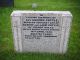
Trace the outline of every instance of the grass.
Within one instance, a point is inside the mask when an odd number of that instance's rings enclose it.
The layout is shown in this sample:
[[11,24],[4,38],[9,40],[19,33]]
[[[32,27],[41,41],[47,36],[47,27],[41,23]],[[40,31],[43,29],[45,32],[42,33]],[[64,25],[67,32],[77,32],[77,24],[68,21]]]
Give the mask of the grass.
[[[80,58],[80,3],[79,5],[80,1],[78,0],[41,0],[43,1],[39,0],[32,0],[34,1],[30,0],[15,0],[14,3],[15,3],[14,7],[10,7],[0,8],[0,60],[80,60],[79,56]],[[66,54],[58,54],[42,53],[32,53],[26,52],[28,53],[17,53],[14,51],[13,40],[11,26],[11,22],[10,15],[13,10],[60,10],[65,11],[67,10],[71,12],[73,16],[73,19],[71,29],[69,41],[68,48],[68,50]],[[38,4],[38,7],[34,9],[31,8],[31,4],[34,3],[34,2]]]

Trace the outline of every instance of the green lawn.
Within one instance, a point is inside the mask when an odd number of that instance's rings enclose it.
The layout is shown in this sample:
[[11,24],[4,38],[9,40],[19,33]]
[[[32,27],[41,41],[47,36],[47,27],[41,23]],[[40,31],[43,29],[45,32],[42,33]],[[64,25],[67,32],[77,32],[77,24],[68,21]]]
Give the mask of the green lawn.
[[[14,4],[15,3],[14,7],[15,8],[11,7],[0,8],[0,60],[80,60],[80,3],[79,5],[80,1],[78,0],[41,0],[43,1],[39,0],[32,0],[34,1],[30,0],[15,0]],[[69,41],[68,48],[68,50],[66,54],[58,54],[42,53],[28,53],[30,52],[24,53],[16,53],[14,50],[13,40],[11,26],[11,22],[10,15],[13,10],[54,10],[52,11],[56,10],[67,11],[65,10],[70,11],[71,11],[72,15],[73,15],[73,19],[71,29]],[[34,2],[38,4],[38,7],[34,9],[31,8],[31,4],[34,3]]]

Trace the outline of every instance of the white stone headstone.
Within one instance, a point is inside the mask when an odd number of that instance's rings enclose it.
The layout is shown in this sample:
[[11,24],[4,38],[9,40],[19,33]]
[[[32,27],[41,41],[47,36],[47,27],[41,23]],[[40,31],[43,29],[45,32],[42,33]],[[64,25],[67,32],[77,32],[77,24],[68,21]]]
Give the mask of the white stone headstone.
[[32,8],[37,8],[37,4],[36,3],[32,3]]
[[15,50],[18,52],[44,52],[59,53],[65,53],[67,51],[67,47],[69,38],[70,24],[71,26],[72,17],[71,13],[68,11],[13,11],[11,15],[12,21],[12,29],[14,38],[14,42]]

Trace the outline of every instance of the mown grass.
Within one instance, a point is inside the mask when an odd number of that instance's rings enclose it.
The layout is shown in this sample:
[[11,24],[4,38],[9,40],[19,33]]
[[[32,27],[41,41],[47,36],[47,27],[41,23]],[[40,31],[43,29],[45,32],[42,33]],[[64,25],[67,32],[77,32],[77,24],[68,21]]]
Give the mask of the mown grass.
[[[79,58],[80,54],[80,3],[79,5],[80,1],[74,0],[41,0],[43,1],[39,0],[32,0],[34,1],[30,0],[15,0],[14,3],[15,1],[14,7],[8,7],[0,8],[0,60],[80,60],[80,56]],[[14,51],[13,40],[11,26],[11,22],[10,15],[13,10],[53,10],[51,11],[57,10],[66,11],[70,11],[72,13],[73,17],[73,19],[71,29],[69,41],[68,48],[68,50],[66,54],[55,54],[51,53],[53,54],[47,53],[28,53],[30,52],[24,53],[18,53]],[[38,7],[34,9],[31,7],[32,2],[33,3],[37,3],[38,5]]]

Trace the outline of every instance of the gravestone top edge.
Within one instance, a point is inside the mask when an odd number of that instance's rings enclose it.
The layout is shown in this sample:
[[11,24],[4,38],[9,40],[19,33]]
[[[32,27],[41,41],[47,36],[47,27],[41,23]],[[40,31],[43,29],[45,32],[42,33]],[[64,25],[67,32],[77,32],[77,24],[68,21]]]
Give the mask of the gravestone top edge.
[[12,16],[20,16],[24,13],[49,13],[58,14],[62,14],[63,16],[66,15],[72,16],[73,15],[69,12],[71,11],[33,11],[21,10],[16,10],[12,12],[11,15]]

